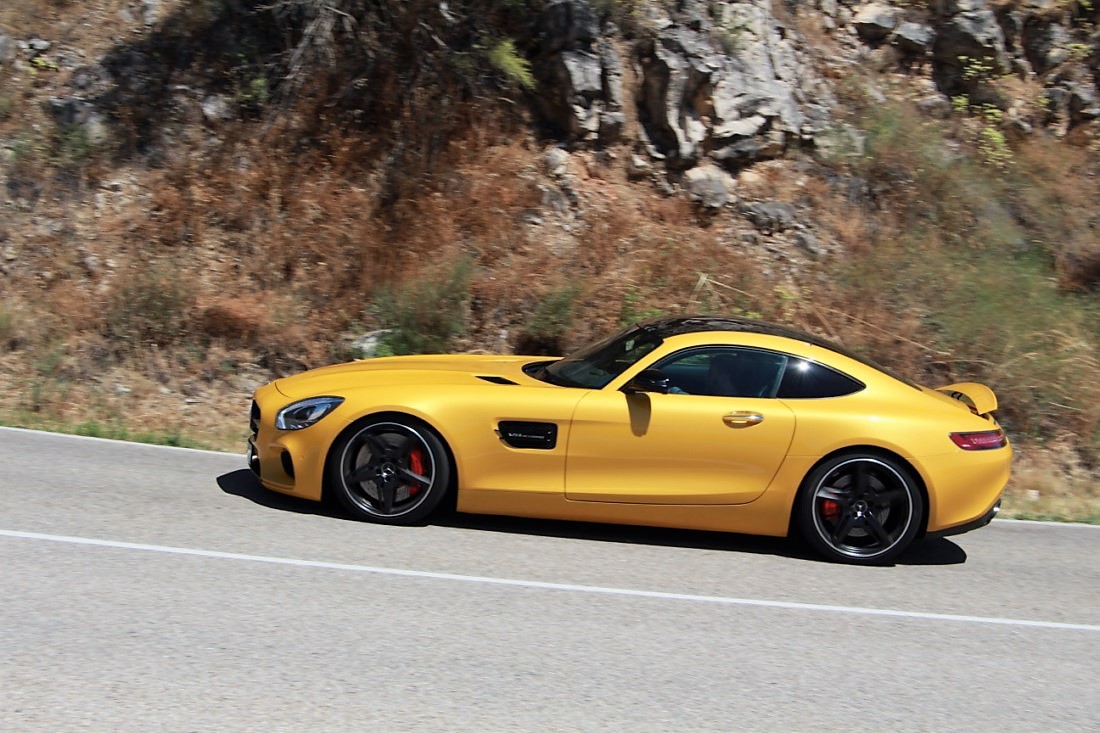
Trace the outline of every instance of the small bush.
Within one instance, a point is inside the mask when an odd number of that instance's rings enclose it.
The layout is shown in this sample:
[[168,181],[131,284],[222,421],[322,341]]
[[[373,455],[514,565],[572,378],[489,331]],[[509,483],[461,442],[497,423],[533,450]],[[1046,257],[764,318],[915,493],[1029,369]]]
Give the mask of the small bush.
[[386,287],[375,297],[373,309],[384,327],[392,330],[383,338],[382,349],[385,353],[400,354],[435,353],[446,351],[451,341],[466,331],[466,307],[469,297],[469,287],[473,269],[472,259],[464,257],[437,271],[405,280],[400,289]]
[[546,295],[529,317],[523,327],[516,344],[516,353],[538,355],[557,355],[563,353],[563,341],[571,327],[581,289],[580,285],[570,285],[552,291]]
[[5,303],[0,303],[0,345],[5,350],[13,350],[18,342],[18,329],[16,321],[16,317],[10,308]]
[[488,54],[489,60],[493,67],[504,74],[510,81],[529,91],[535,89],[536,83],[531,68],[531,62],[521,56],[517,51],[515,43],[512,39],[505,39],[500,41],[491,48]]
[[187,330],[187,314],[194,301],[180,273],[153,270],[142,273],[121,283],[110,295],[105,311],[105,335],[114,342],[119,351],[137,351],[146,346],[168,346],[179,342]]
[[202,306],[198,311],[195,322],[198,332],[211,339],[220,339],[237,346],[254,345],[266,327],[269,321],[264,304],[256,296],[220,296]]
[[77,170],[88,164],[102,150],[103,146],[92,139],[85,127],[78,125],[67,125],[60,129],[55,142],[53,157],[56,163],[63,168],[70,170]]

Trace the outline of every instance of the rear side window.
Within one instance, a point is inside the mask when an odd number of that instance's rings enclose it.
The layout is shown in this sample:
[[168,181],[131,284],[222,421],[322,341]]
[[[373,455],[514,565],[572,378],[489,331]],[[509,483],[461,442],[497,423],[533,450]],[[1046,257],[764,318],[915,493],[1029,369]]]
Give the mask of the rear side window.
[[852,378],[824,365],[801,358],[791,357],[788,362],[776,397],[790,399],[803,399],[837,397],[855,393],[864,388],[863,384]]

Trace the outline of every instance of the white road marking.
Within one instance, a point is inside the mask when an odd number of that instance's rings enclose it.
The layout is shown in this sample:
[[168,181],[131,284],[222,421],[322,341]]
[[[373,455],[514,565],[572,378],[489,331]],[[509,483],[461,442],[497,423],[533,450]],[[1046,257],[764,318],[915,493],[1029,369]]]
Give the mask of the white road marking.
[[222,559],[393,576],[560,591],[739,606],[926,620],[1093,632],[1100,632],[1100,625],[895,610],[729,597],[699,595],[487,577],[435,572],[409,570],[205,550],[56,535],[0,529],[0,536],[13,538]]

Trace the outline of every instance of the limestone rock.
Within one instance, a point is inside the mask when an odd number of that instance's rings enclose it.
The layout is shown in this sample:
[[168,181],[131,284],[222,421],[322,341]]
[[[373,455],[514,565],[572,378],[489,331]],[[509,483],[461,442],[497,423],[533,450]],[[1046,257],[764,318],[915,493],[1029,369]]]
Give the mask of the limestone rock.
[[683,185],[690,199],[708,209],[718,209],[724,207],[731,200],[731,191],[734,185],[733,178],[729,173],[714,165],[702,165],[689,170],[684,174]]
[[[642,71],[640,114],[650,144],[667,160],[669,167],[690,168],[710,149],[712,157],[733,170],[757,159],[781,155],[790,144],[808,140],[827,127],[832,95],[801,56],[794,31],[781,25],[765,0],[727,4],[717,26],[696,12],[688,22],[674,15],[673,22],[637,49]],[[731,29],[737,30],[734,40],[730,40]],[[724,44],[715,42],[726,33]]]
[[893,32],[898,23],[898,10],[892,6],[877,2],[873,2],[859,8],[852,20],[852,24],[862,39],[871,43],[883,41]]
[[915,55],[926,55],[931,52],[935,37],[935,30],[927,24],[915,22],[903,22],[898,27],[893,36],[893,43],[904,52]]
[[571,142],[592,141],[608,144],[618,141],[625,124],[625,118],[622,114],[622,64],[610,39],[600,37],[597,15],[587,0],[557,0],[545,7],[535,24],[539,47],[534,69],[539,86],[536,103],[545,119],[565,134]]

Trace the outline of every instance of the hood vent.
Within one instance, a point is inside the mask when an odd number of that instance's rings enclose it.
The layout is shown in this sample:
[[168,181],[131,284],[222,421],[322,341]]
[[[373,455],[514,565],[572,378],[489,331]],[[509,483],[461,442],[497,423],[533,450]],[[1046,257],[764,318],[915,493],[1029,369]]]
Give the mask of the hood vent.
[[516,385],[519,384],[502,376],[491,376],[480,375],[476,378],[495,384],[504,385]]

